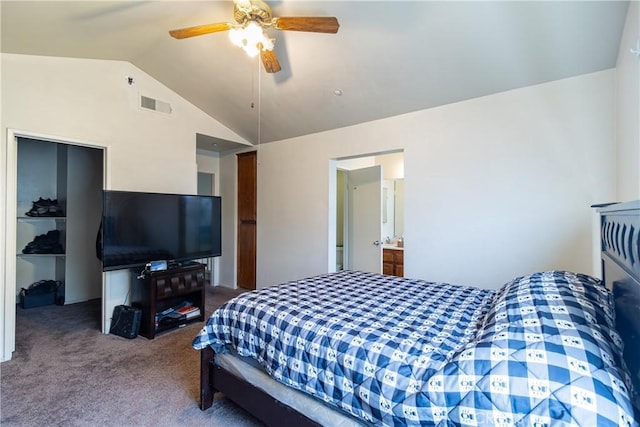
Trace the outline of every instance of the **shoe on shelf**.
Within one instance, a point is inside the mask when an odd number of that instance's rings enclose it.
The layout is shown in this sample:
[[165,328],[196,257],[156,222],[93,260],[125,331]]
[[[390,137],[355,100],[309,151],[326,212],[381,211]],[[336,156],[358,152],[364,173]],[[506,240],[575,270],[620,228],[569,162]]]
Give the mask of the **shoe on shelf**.
[[60,217],[64,215],[58,204],[57,198],[53,200],[49,198],[45,199],[41,197],[36,201],[32,202],[32,208],[24,214],[31,217]]
[[22,251],[23,254],[65,254],[61,244],[57,243],[52,245],[40,245],[26,246]]
[[22,251],[23,254],[64,254],[64,249],[59,241],[60,237],[60,230],[51,230],[44,234],[36,236],[33,241],[29,242]]
[[32,202],[34,206],[45,207],[47,207],[53,204],[57,204],[57,200],[55,199],[53,200],[49,198],[45,199],[44,200],[41,196],[37,201]]
[[34,217],[38,217],[45,216],[49,211],[49,207],[37,206],[34,205],[29,211],[25,213],[27,216]]

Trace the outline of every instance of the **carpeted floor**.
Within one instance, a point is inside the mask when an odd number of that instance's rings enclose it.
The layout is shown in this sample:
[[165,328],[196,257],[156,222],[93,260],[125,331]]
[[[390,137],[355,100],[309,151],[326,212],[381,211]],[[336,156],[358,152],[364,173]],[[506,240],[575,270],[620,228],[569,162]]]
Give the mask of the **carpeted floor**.
[[[198,407],[199,391],[199,353],[190,347],[191,342],[204,323],[197,323],[165,333],[153,340],[141,337],[131,340],[113,335],[103,335],[100,331],[100,300],[61,306],[49,306],[27,309],[17,308],[16,347],[12,360],[0,364],[0,425],[6,426],[262,426],[256,419],[218,394],[211,409],[202,412]],[[222,287],[207,287],[206,315],[238,292]]]

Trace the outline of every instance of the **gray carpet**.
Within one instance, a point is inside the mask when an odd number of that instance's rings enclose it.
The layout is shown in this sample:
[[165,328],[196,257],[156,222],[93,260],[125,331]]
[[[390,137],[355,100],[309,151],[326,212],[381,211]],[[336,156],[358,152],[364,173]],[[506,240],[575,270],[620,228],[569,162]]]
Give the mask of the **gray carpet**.
[[[204,323],[197,323],[165,333],[152,340],[140,337],[131,340],[113,335],[103,335],[100,331],[100,300],[85,303],[27,309],[17,308],[16,347],[12,360],[0,364],[0,406],[2,426],[254,426],[262,426],[253,417],[219,394],[215,398],[213,407],[204,412],[198,408],[199,390],[199,352],[191,348],[191,342]],[[237,291],[221,287],[207,287],[207,315],[223,302],[235,295]]]

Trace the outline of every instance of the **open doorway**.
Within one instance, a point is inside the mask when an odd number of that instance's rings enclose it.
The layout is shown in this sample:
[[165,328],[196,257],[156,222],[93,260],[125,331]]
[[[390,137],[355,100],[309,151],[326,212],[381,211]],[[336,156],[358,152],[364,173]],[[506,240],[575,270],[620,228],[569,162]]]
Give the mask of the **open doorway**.
[[[28,317],[31,309],[51,306],[52,312],[56,305],[70,305],[92,301],[92,314],[88,319],[99,331],[101,327],[103,284],[102,265],[96,253],[96,240],[102,215],[102,194],[105,178],[105,148],[28,133],[9,130],[7,138],[7,177],[5,253],[4,292],[4,334],[2,360],[9,360],[16,346],[17,309]],[[20,289],[26,289],[43,280],[52,281],[55,286],[44,299],[24,309]]]
[[[198,172],[197,177],[197,194],[204,196],[216,196],[215,191],[215,174],[206,172]],[[215,262],[214,263],[215,258],[211,257],[202,259],[197,261],[206,265],[206,279],[209,284],[214,284],[216,275],[214,268]]]
[[[96,239],[102,215],[103,161],[103,151],[99,149],[37,139],[19,137],[17,145],[17,179],[16,280],[17,291],[41,280],[54,280],[60,282],[58,293],[59,304],[71,304],[100,298],[102,293],[102,267],[96,253]],[[48,208],[45,213],[42,209],[34,209],[38,203],[44,203]]]
[[395,152],[345,159],[337,159],[336,164],[336,258],[336,270],[345,269],[355,269],[382,273],[384,267],[382,260],[385,249],[405,251],[398,247],[398,241],[402,245],[404,234],[404,152]]

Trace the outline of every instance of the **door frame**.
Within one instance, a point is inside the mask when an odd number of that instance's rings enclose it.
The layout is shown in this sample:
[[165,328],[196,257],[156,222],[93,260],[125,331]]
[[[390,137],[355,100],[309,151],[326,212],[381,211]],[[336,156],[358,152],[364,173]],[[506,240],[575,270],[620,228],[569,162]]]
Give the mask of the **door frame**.
[[[327,259],[328,259],[327,272],[336,272],[336,244],[337,240],[336,236],[337,226],[337,170],[342,168],[339,163],[343,161],[382,156],[400,153],[405,153],[404,149],[396,149],[392,150],[379,152],[372,152],[333,158],[329,159],[328,190],[328,237],[327,235],[328,248]],[[343,263],[346,269],[348,258],[348,254],[347,242],[345,242],[343,250],[344,261]],[[344,234],[348,234],[348,225],[345,217]]]
[[[103,153],[103,190],[110,187],[108,167],[110,154],[107,145],[29,131],[7,128],[5,158],[6,166],[4,188],[0,188],[0,191],[5,192],[4,223],[0,229],[0,237],[1,242],[0,254],[4,253],[4,274],[3,281],[0,287],[0,304],[3,308],[1,337],[0,342],[0,362],[10,360],[15,349],[16,307],[16,236],[17,228],[15,223],[17,215],[17,151],[19,137],[77,146],[101,149]],[[107,299],[105,293],[105,273],[102,272],[102,328],[104,332],[104,314],[106,310],[105,303]]]

